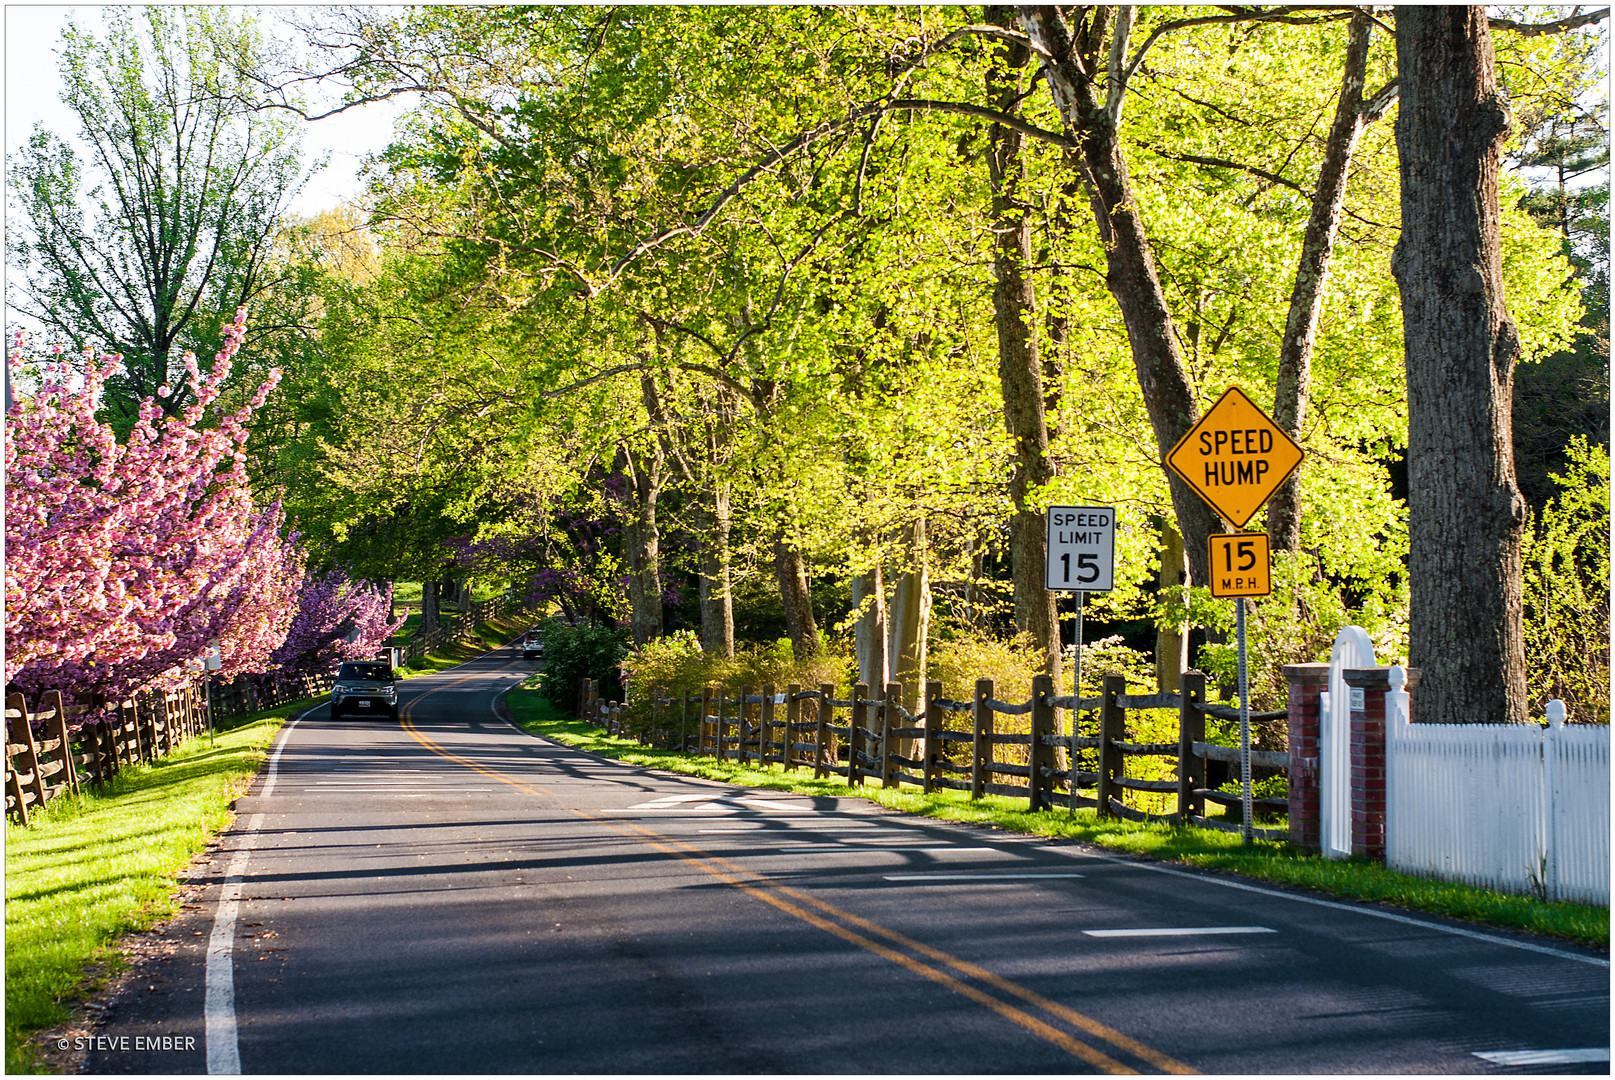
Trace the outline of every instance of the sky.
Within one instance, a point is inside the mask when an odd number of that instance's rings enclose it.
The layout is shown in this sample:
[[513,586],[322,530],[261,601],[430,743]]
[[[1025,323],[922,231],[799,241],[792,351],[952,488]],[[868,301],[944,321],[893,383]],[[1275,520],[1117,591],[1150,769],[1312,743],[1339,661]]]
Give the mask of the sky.
[[[8,157],[24,146],[36,123],[43,123],[61,136],[77,132],[76,117],[59,101],[60,83],[57,71],[57,49],[70,12],[84,28],[98,27],[98,7],[82,5],[64,6],[28,6],[9,4],[5,7],[5,150]],[[291,209],[305,214],[328,209],[363,192],[358,172],[364,156],[386,147],[396,110],[384,104],[357,108],[308,125],[303,138],[305,157],[310,159],[329,152],[330,165],[312,179]],[[273,25],[272,14],[266,25]]]
[[[100,32],[99,7],[92,5],[51,6],[6,4],[4,12],[4,142],[7,159],[23,148],[38,123],[64,137],[76,137],[79,127],[76,117],[60,100],[61,83],[57,68],[61,34],[71,16],[80,27]],[[305,216],[337,206],[364,193],[364,183],[358,173],[366,156],[383,150],[390,138],[394,118],[409,106],[408,100],[357,107],[305,126],[303,145],[305,162],[327,156],[328,166],[311,177],[289,209]],[[5,324],[24,327],[36,338],[43,329],[36,321],[5,304]],[[274,27],[273,8],[264,25]]]

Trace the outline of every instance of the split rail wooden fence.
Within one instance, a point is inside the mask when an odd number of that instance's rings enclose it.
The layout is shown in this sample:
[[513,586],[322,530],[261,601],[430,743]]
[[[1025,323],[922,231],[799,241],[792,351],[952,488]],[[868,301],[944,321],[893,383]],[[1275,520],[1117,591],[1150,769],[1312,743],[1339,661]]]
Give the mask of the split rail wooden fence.
[[6,697],[5,784],[7,816],[26,827],[30,812],[65,794],[77,794],[85,784],[105,785],[125,766],[156,759],[170,752],[182,742],[200,734],[211,725],[206,692],[194,686],[182,690],[144,694],[118,703],[110,718],[74,729],[90,707],[65,707],[59,691],[42,694],[36,708],[30,711],[23,694],[14,693]]
[[[616,734],[706,757],[813,770],[816,777],[838,776],[855,786],[878,781],[885,788],[908,782],[929,792],[941,788],[968,791],[974,800],[989,795],[1028,799],[1029,810],[1052,809],[1059,800],[1071,808],[1094,807],[1103,815],[1240,831],[1241,825],[1204,816],[1207,801],[1238,809],[1242,799],[1207,786],[1208,761],[1239,764],[1239,749],[1206,743],[1205,716],[1237,721],[1238,710],[1204,700],[1205,675],[1191,670],[1182,674],[1183,693],[1128,695],[1122,675],[1105,675],[1100,696],[1079,699],[1054,695],[1052,677],[1036,676],[1029,701],[1007,702],[995,698],[992,679],[977,680],[972,702],[945,699],[940,682],[928,682],[922,710],[917,716],[903,707],[901,684],[891,683],[876,697],[865,683],[854,685],[848,698],[837,698],[830,683],[809,690],[793,683],[780,694],[772,686],[731,695],[721,686],[707,686],[699,696],[671,697],[652,689],[650,724],[632,724],[625,704],[601,700],[594,680],[582,681],[580,716]],[[1131,709],[1177,709],[1179,738],[1175,743],[1146,744],[1127,741],[1126,712]],[[1157,815],[1128,807],[1122,797],[1128,790],[1175,795],[1177,810]],[[1177,768],[1174,780],[1146,779],[1127,775],[1130,758],[1168,758]],[[1253,769],[1289,770],[1289,753],[1251,751]],[[1073,734],[1058,734],[1056,709],[1089,714]],[[1027,716],[1027,731],[998,731],[1002,716]],[[1287,812],[1287,799],[1256,799],[1256,810]],[[1253,723],[1285,719],[1287,711],[1252,713]],[[1284,829],[1255,829],[1259,838],[1286,839]]]

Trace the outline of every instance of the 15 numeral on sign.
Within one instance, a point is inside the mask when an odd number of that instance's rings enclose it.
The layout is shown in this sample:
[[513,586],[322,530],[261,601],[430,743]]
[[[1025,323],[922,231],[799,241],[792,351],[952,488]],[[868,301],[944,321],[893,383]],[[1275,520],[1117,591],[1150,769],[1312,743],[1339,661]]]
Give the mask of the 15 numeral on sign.
[[[1081,584],[1090,584],[1098,580],[1100,573],[1100,568],[1096,554],[1084,552],[1077,555],[1077,568],[1079,572],[1075,582]],[[1063,569],[1063,583],[1068,584],[1072,583],[1071,568],[1071,553],[1062,553],[1060,558]]]

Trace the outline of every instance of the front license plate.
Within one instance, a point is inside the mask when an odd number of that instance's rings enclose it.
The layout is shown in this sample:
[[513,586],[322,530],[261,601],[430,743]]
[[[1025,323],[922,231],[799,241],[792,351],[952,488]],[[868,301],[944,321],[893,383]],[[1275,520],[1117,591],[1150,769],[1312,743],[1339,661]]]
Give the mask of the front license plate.
[[361,708],[366,708],[370,707],[371,703],[369,700],[361,700],[359,704]]

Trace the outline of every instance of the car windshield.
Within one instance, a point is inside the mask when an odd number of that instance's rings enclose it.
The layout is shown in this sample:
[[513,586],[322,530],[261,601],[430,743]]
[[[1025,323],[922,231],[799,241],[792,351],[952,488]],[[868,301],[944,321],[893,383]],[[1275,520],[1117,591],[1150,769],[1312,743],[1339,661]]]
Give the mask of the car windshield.
[[377,663],[343,663],[339,669],[338,680],[389,681],[392,677],[392,670],[387,664]]

